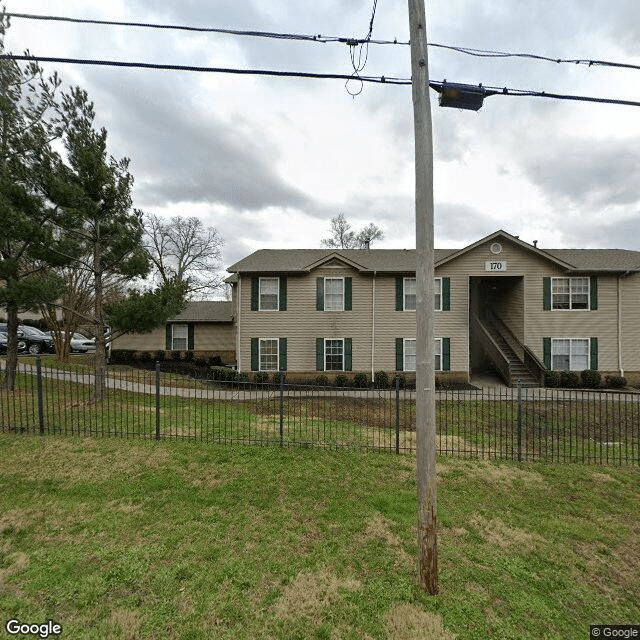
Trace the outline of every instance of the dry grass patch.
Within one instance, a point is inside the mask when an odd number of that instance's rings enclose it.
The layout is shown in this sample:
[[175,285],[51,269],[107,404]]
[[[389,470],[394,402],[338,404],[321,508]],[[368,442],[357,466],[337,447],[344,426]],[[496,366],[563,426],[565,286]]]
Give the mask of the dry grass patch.
[[475,464],[471,465],[468,464],[463,467],[468,477],[494,483],[512,483],[515,481],[522,481],[529,485],[543,486],[545,483],[543,476],[537,472],[524,469],[512,466],[497,464],[485,461],[479,461]]
[[610,475],[605,473],[593,472],[592,475],[592,479],[597,482],[601,482],[605,483],[610,482],[616,482],[615,478],[614,478]]
[[295,620],[305,616],[315,623],[320,623],[319,614],[329,607],[339,599],[341,589],[352,590],[359,589],[361,584],[358,580],[347,578],[339,578],[323,568],[316,572],[301,571],[284,589],[280,598],[274,607],[277,616],[286,620]]
[[390,640],[455,640],[456,636],[443,627],[441,615],[426,611],[415,605],[404,603],[393,606],[384,618],[388,634]]
[[515,527],[510,527],[498,518],[488,520],[479,515],[474,515],[469,520],[469,524],[476,529],[489,545],[498,547],[503,550],[509,550],[515,547],[518,551],[525,552],[532,551],[536,543],[544,540],[541,536]]
[[110,619],[112,624],[119,628],[121,636],[125,640],[137,640],[142,639],[142,635],[140,635],[140,631],[143,621],[140,614],[137,610],[123,609],[115,609],[111,614]]
[[410,566],[414,565],[414,558],[405,551],[402,545],[400,538],[391,531],[389,521],[379,514],[375,514],[373,518],[369,521],[363,535],[363,540],[381,540],[396,553],[398,560],[396,564],[398,568]]

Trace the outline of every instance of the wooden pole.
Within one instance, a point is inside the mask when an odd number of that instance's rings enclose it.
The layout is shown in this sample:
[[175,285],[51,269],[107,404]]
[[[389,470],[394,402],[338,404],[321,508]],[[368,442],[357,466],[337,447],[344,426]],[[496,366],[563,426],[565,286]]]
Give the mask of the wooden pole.
[[419,584],[427,593],[434,595],[438,593],[436,509],[437,501],[435,405],[434,254],[433,154],[431,111],[429,97],[429,83],[425,7],[424,0],[408,0],[409,12],[415,141],[416,253],[417,302],[416,309],[416,465],[418,500],[418,572]]

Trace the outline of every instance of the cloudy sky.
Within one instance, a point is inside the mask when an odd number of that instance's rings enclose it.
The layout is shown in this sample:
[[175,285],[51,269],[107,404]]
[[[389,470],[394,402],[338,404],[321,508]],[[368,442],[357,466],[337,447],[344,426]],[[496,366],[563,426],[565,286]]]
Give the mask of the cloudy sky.
[[[197,215],[225,238],[224,267],[261,248],[316,248],[329,233],[330,219],[342,212],[356,229],[374,221],[386,234],[378,248],[414,247],[413,117],[410,86],[366,84],[358,96],[359,83],[342,81],[191,73],[45,64],[47,72],[57,69],[66,85],[84,86],[95,103],[99,123],[108,129],[111,155],[131,158],[136,207],[164,216]],[[489,97],[479,113],[439,107],[432,91],[435,167],[436,248],[459,248],[501,228],[543,248],[592,247],[640,249],[640,108],[509,96]],[[433,43],[574,59],[605,60],[640,65],[640,11],[636,0],[547,0],[511,1],[434,0],[427,3],[428,39]],[[349,74],[352,70],[348,46],[122,27],[81,25],[14,19],[6,39],[7,49],[17,54],[28,48],[33,55],[136,61],[171,64]],[[269,0],[113,0],[97,3],[75,0],[6,0],[7,11],[84,18],[363,38],[368,32],[373,0]],[[568,94],[640,100],[640,70],[513,59],[478,58],[430,46],[430,79]],[[410,78],[410,54],[408,46],[371,45],[363,75]],[[372,38],[408,41],[407,1],[378,0]]]

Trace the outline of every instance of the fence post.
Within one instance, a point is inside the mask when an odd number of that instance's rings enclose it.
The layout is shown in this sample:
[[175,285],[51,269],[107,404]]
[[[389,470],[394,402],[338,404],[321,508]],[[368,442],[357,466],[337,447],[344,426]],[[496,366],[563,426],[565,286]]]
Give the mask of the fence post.
[[399,398],[400,380],[396,375],[395,382],[395,388],[396,410],[396,420],[395,424],[396,434],[396,442],[395,444],[396,454],[400,454],[400,402]]
[[517,425],[518,458],[518,462],[522,462],[522,384],[519,378],[517,382],[518,396]]
[[155,384],[156,388],[155,392],[156,408],[156,420],[155,439],[160,441],[160,415],[161,411],[160,402],[160,364],[157,360],[155,368]]
[[40,435],[44,435],[45,431],[44,420],[43,397],[42,376],[41,362],[41,358],[39,354],[36,357],[37,388],[38,408],[39,427],[39,431]]
[[285,374],[284,370],[280,370],[280,374],[279,378],[280,384],[280,405],[279,410],[280,416],[280,446],[283,447],[283,435],[284,405],[284,378]]

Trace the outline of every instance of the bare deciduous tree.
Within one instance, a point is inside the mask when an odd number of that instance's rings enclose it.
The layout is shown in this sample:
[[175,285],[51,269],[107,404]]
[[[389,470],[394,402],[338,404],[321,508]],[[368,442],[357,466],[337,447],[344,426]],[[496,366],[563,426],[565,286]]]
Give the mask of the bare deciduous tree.
[[221,253],[224,241],[214,227],[205,227],[202,221],[196,217],[185,218],[178,216],[166,220],[149,213],[145,218],[145,245],[151,260],[156,269],[158,279],[165,284],[176,280],[186,283],[190,297],[203,298],[213,295],[222,285],[222,277],[217,273],[221,262]]
[[369,248],[374,241],[384,239],[384,232],[372,222],[357,233],[351,229],[351,225],[341,212],[338,216],[331,219],[331,237],[322,239],[321,244],[327,248],[344,249],[362,249]]

